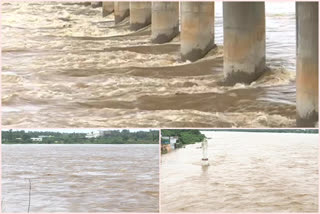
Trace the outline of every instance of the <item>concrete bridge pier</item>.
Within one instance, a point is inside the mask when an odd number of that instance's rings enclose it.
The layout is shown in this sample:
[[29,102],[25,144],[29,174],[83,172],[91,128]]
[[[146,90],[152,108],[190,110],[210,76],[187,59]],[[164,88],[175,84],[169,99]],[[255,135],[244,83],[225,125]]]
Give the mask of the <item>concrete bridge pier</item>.
[[170,41],[179,34],[179,2],[152,2],[152,21],[151,32],[152,30],[151,41],[154,43],[162,44]]
[[296,13],[297,53],[297,61],[296,66],[297,68],[296,85],[297,127],[314,127],[316,122],[318,122],[318,96],[319,92],[318,83],[318,2],[296,2]]
[[124,19],[130,15],[130,7],[129,9],[130,5],[129,2],[124,2],[120,1],[122,2],[117,1],[119,2],[114,2],[114,12],[115,20],[115,24],[117,24],[124,20]]
[[137,30],[142,28],[151,24],[151,2],[130,2],[130,29],[133,30]]
[[207,54],[214,46],[214,2],[181,2],[181,57],[183,61],[189,60],[190,61],[195,61],[201,58]]
[[223,17],[224,39],[224,68],[225,81],[227,85],[233,85],[237,83],[244,83],[248,84],[257,79],[265,70],[265,52],[266,48],[265,41],[265,7],[264,2],[223,2]]
[[102,16],[104,17],[110,15],[112,12],[113,14],[114,8],[114,2],[107,1],[109,2],[103,2],[102,11]]

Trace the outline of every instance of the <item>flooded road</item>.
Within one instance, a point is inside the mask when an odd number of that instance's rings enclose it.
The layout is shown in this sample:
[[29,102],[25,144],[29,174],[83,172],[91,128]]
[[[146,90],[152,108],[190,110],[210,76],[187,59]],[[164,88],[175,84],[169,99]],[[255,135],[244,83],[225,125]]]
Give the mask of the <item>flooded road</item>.
[[239,84],[229,87],[218,85],[223,79],[223,39],[222,2],[216,2],[215,37],[218,48],[212,51],[203,59],[193,63],[180,61],[178,37],[169,43],[161,45],[151,44],[150,27],[134,32],[129,30],[128,19],[118,26],[114,25],[114,15],[102,18],[101,8],[94,9],[85,5],[53,2],[2,3],[2,125],[7,128],[30,127],[137,127],[286,127],[295,127],[295,2],[266,3],[266,14],[267,64],[270,69],[265,75],[250,85]]
[[208,154],[210,167],[201,167],[202,150],[199,143],[162,155],[161,178],[161,212],[314,212],[318,211],[318,134],[256,133],[226,132],[202,132],[208,137],[213,138],[208,141]]
[[29,178],[32,183],[30,212],[159,212],[159,176],[158,145],[2,145],[2,212],[27,212],[29,196]]

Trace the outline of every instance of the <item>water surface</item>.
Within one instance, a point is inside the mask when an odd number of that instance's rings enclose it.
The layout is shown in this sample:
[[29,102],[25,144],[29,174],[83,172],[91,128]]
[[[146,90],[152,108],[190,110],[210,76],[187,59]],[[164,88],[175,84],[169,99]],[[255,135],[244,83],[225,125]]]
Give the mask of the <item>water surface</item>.
[[208,154],[210,167],[201,167],[202,150],[199,143],[162,155],[161,174],[161,212],[280,212],[318,212],[318,146],[319,138],[317,134],[253,133],[229,132],[204,132],[205,136],[213,138],[208,141]]
[[12,127],[119,127],[295,127],[295,2],[266,2],[266,49],[267,65],[271,70],[251,85],[238,84],[232,88],[218,85],[223,79],[223,37],[222,2],[216,2],[215,37],[218,48],[210,52],[205,58],[194,63],[180,61],[179,46],[179,36],[168,44],[158,45],[152,44],[150,40],[150,26],[138,32],[129,31],[128,20],[115,27],[113,14],[102,19],[101,8],[94,9],[83,5],[58,2],[11,2],[2,4],[2,97],[3,127]]
[[31,207],[30,212],[158,212],[159,202],[159,145],[82,145],[2,145],[2,212],[27,212],[29,197],[29,178],[31,181]]

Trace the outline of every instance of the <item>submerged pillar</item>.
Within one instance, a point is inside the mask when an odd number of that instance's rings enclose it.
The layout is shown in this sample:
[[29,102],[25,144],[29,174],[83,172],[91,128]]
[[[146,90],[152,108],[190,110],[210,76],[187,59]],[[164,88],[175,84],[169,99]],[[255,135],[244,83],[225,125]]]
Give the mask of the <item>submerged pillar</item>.
[[137,30],[151,24],[151,2],[130,2],[130,29],[133,30]]
[[214,46],[214,2],[181,2],[181,56],[182,60],[186,60],[195,61],[201,58],[207,54]]
[[265,70],[265,55],[266,49],[265,40],[265,7],[264,2],[223,2],[223,16],[224,38],[224,70],[225,80],[228,85],[232,85],[236,83],[250,83],[258,78]]
[[102,7],[102,2],[91,2],[91,5],[93,8]]
[[318,120],[318,56],[318,2],[296,2],[296,16],[297,50],[297,58],[296,69],[297,67],[296,86],[297,125],[297,127],[314,127]]
[[208,156],[208,143],[207,139],[204,139],[203,143],[202,141],[202,153],[203,155],[202,160],[202,164],[203,166],[207,166],[209,165]]
[[129,2],[124,2],[120,1],[122,2],[114,2],[114,12],[115,20],[115,24],[117,24],[122,21],[127,17],[130,15],[129,4]]
[[152,33],[151,40],[154,43],[162,44],[170,41],[179,34],[179,2],[152,2],[152,24],[151,29]]
[[102,12],[102,16],[104,17],[110,15],[114,10],[114,2],[107,1],[109,2],[103,2]]

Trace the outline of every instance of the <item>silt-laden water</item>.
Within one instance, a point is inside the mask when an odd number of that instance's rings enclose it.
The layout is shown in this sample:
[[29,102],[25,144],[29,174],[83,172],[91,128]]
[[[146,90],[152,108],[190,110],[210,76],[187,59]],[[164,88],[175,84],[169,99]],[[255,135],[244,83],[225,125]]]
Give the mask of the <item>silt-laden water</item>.
[[31,181],[31,195],[30,212],[158,212],[159,208],[159,145],[75,145],[2,145],[2,212],[27,212],[29,201],[29,178]]
[[193,63],[180,61],[179,47],[179,36],[169,43],[161,45],[151,44],[150,26],[138,32],[129,31],[128,20],[115,27],[113,14],[103,19],[101,9],[74,3],[50,2],[2,2],[2,125],[7,128],[30,127],[145,127],[295,127],[295,2],[266,2],[266,49],[267,66],[271,69],[251,85],[238,84],[232,87],[218,85],[223,79],[223,35],[222,2],[216,2],[215,28],[215,38],[218,48],[212,51],[203,59]]
[[162,156],[161,173],[161,212],[273,212],[277,213],[282,212],[318,212],[318,146],[319,138],[318,134],[265,133],[217,132],[203,132],[208,137],[212,137],[208,141],[208,154],[210,166],[206,167],[201,166],[202,151],[200,143],[187,146],[169,153]]

